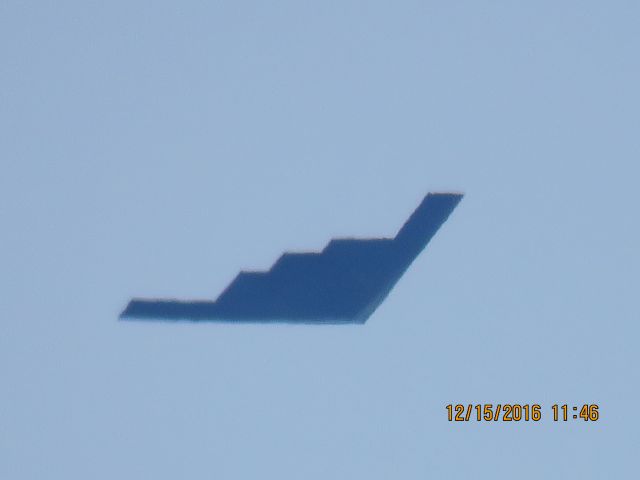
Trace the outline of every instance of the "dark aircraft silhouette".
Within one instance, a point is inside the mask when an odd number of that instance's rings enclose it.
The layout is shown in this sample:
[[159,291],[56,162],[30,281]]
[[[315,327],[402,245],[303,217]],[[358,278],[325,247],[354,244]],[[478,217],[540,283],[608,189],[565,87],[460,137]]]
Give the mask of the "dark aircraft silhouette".
[[429,193],[394,238],[356,239],[332,239],[320,253],[284,253],[268,271],[241,271],[215,301],[187,301],[152,299],[132,299],[121,315],[123,319],[212,321],[225,322],[252,322],[325,323],[329,324],[364,323],[382,302],[412,262],[425,247],[462,198],[463,194],[447,193]]

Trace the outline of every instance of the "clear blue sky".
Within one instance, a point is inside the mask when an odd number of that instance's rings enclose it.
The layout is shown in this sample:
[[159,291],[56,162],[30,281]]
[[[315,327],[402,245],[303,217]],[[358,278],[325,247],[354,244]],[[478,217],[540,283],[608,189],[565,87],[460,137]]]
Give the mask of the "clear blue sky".
[[[30,2],[3,0],[0,6],[0,475],[4,479],[378,479],[636,478],[640,441],[638,413],[638,322],[640,127],[640,3],[632,1],[359,2],[333,1]],[[392,236],[428,190],[465,191],[464,201],[366,325],[345,327],[118,323],[117,316],[131,296],[214,298],[241,268],[267,268],[284,249],[320,249],[332,236]],[[446,421],[446,403],[541,403],[546,417],[541,423],[452,424]],[[556,424],[548,419],[551,404],[599,403],[600,422]]]

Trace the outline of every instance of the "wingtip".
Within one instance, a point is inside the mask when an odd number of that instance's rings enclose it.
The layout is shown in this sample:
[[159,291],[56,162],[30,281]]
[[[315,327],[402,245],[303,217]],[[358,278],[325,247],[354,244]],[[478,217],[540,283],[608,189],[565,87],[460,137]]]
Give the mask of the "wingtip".
[[434,192],[430,192],[426,195],[429,196],[443,196],[460,197],[460,198],[464,197],[466,193],[462,191],[436,191]]
[[119,320],[124,320],[128,318],[130,318],[130,307],[132,303],[132,301],[130,301],[127,305],[121,312],[118,317]]

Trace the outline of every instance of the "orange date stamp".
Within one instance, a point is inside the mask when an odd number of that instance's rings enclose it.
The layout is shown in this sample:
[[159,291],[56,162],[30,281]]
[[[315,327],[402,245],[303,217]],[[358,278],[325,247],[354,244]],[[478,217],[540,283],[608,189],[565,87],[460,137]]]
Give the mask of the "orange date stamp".
[[[539,404],[499,404],[487,403],[483,404],[446,404],[447,418],[449,422],[468,422],[472,421],[483,422],[539,422],[543,417],[543,407]],[[599,406],[595,404],[570,405],[566,404],[553,404],[550,410],[552,420],[556,422],[573,420],[598,421],[600,417]]]

